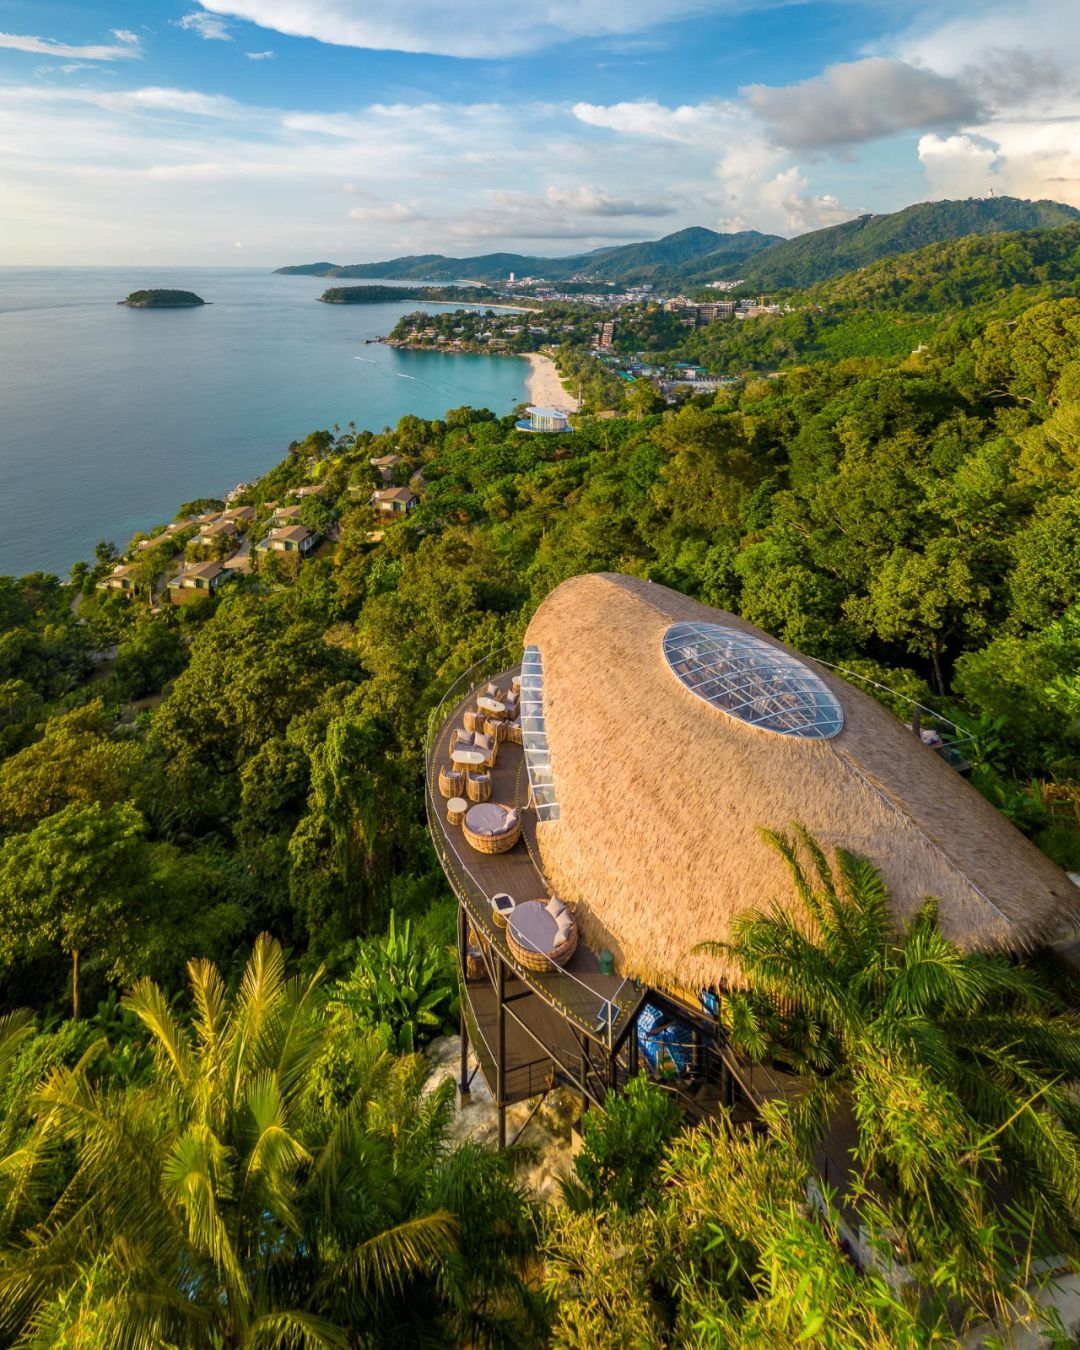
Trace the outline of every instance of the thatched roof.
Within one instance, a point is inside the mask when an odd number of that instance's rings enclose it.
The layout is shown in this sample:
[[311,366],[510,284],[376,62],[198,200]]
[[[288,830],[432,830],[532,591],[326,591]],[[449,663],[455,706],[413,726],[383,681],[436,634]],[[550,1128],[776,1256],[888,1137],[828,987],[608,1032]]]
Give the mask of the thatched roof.
[[670,625],[691,620],[723,625],[792,651],[751,625],[658,585],[621,575],[593,574],[567,581],[544,599],[524,639],[542,650],[547,737],[561,816],[536,829],[542,860],[553,889],[576,906],[590,945],[611,947],[624,971],[673,988],[692,989],[735,974],[714,958],[690,955],[696,942],[727,938],[733,916],[775,898],[795,904],[790,876],[781,858],[760,838],[759,827],[785,831],[799,821],[827,848],[840,845],[870,858],[884,873],[902,920],[929,894],[939,898],[942,929],[964,947],[1017,950],[1064,934],[1080,913],[1080,891],[973,788],[885,708],[826,668],[800,657],[840,700],[845,725],[831,740],[808,740],[750,727],[703,701],[679,682],[663,656],[662,639]]

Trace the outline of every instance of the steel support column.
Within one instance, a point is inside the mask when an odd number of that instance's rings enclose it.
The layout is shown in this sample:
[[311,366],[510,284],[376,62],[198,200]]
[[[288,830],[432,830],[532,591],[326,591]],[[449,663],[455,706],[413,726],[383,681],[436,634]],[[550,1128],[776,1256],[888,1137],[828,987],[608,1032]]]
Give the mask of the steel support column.
[[494,953],[496,970],[497,1022],[496,1051],[496,1072],[495,1095],[498,1120],[498,1148],[503,1149],[506,1145],[505,1061],[505,964],[498,954]]

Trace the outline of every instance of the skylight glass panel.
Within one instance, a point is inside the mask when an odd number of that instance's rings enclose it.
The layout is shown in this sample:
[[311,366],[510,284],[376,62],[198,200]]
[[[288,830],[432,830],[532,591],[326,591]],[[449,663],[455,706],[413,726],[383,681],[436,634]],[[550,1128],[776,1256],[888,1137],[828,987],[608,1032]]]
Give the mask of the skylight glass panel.
[[543,707],[543,671],[541,654],[537,646],[525,646],[520,678],[520,708],[523,748],[533,801],[539,821],[559,819],[559,807],[553,783]]
[[756,637],[725,626],[703,623],[682,623],[671,626],[664,635],[663,648],[666,661],[680,682],[704,702],[749,725],[784,735],[823,740],[834,737],[843,728],[843,712],[835,695],[808,666],[784,651]]

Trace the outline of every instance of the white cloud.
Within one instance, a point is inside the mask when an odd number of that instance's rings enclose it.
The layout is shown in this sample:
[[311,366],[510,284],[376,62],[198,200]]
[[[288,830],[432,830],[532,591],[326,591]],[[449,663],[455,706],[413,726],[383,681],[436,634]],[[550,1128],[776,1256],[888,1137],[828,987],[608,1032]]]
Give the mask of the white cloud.
[[698,144],[711,139],[737,112],[733,105],[717,102],[669,107],[652,100],[643,100],[602,105],[580,102],[573,105],[572,112],[577,119],[589,125],[651,139],[667,140],[689,145]]
[[1080,206],[1080,49],[1080,6],[1073,0],[1018,0],[990,6],[959,0],[960,10],[950,7],[949,17],[941,22],[930,11],[893,42],[896,54],[963,81],[983,105],[983,114],[957,129],[956,135],[926,135],[919,141],[918,152],[931,192],[940,197],[994,191],[1023,197],[1052,198]]
[[135,47],[140,46],[140,40],[139,35],[131,30],[125,29],[111,29],[112,35],[120,42],[128,46]]
[[451,0],[397,0],[392,4],[375,4],[368,0],[202,0],[205,10],[249,21],[288,35],[313,38],[330,45],[501,60],[579,38],[618,38],[704,13],[729,11],[744,5],[735,0],[623,0],[615,5],[606,0],[470,0],[465,4]]
[[586,220],[577,219],[577,214],[546,198],[540,198],[528,193],[502,190],[493,190],[483,195],[495,206],[471,208],[449,223],[449,232],[453,237],[468,240],[514,239],[519,240],[575,240],[600,242],[606,239],[621,238],[640,238],[640,227],[606,225],[598,230],[595,220],[589,219],[596,212],[585,212]]
[[14,94],[20,96],[23,103],[85,104],[113,113],[145,113],[172,112],[219,119],[236,117],[245,112],[244,106],[225,96],[171,87],[148,86],[129,90],[100,90],[84,87],[47,87],[31,89],[5,90],[9,98]]
[[401,202],[395,202],[387,204],[379,204],[366,207],[353,208],[348,213],[350,218],[367,223],[402,223],[422,220],[426,218],[413,207]]
[[545,198],[549,204],[574,214],[597,217],[616,217],[625,216],[658,217],[676,214],[677,207],[669,202],[654,200],[636,201],[632,199],[617,197],[597,187],[581,186],[571,189],[552,185],[547,188]]
[[856,144],[907,130],[963,125],[979,117],[981,110],[975,98],[962,81],[895,59],[873,57],[830,66],[820,75],[787,87],[753,84],[742,90],[749,104],[778,144],[794,149],[814,149]]
[[174,21],[176,27],[195,33],[204,40],[233,41],[227,20],[222,16],[201,11],[194,11]]
[[263,50],[259,51],[248,51],[244,53],[245,57],[250,60],[257,61],[269,60],[275,58],[275,52],[271,50]]
[[0,48],[4,48],[58,58],[69,58],[86,61],[110,61],[136,58],[141,54],[135,45],[128,43],[125,38],[122,46],[94,45],[75,45],[33,36],[0,33]]

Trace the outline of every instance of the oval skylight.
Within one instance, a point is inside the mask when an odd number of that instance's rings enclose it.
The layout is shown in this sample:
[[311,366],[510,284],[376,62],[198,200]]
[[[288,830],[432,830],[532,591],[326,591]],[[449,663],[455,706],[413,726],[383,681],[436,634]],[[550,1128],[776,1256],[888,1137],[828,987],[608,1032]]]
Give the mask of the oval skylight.
[[758,638],[721,625],[702,623],[682,623],[671,626],[664,634],[663,651],[670,668],[685,687],[712,706],[749,725],[784,735],[813,739],[830,739],[843,728],[843,712],[837,699],[821,679],[798,659]]

